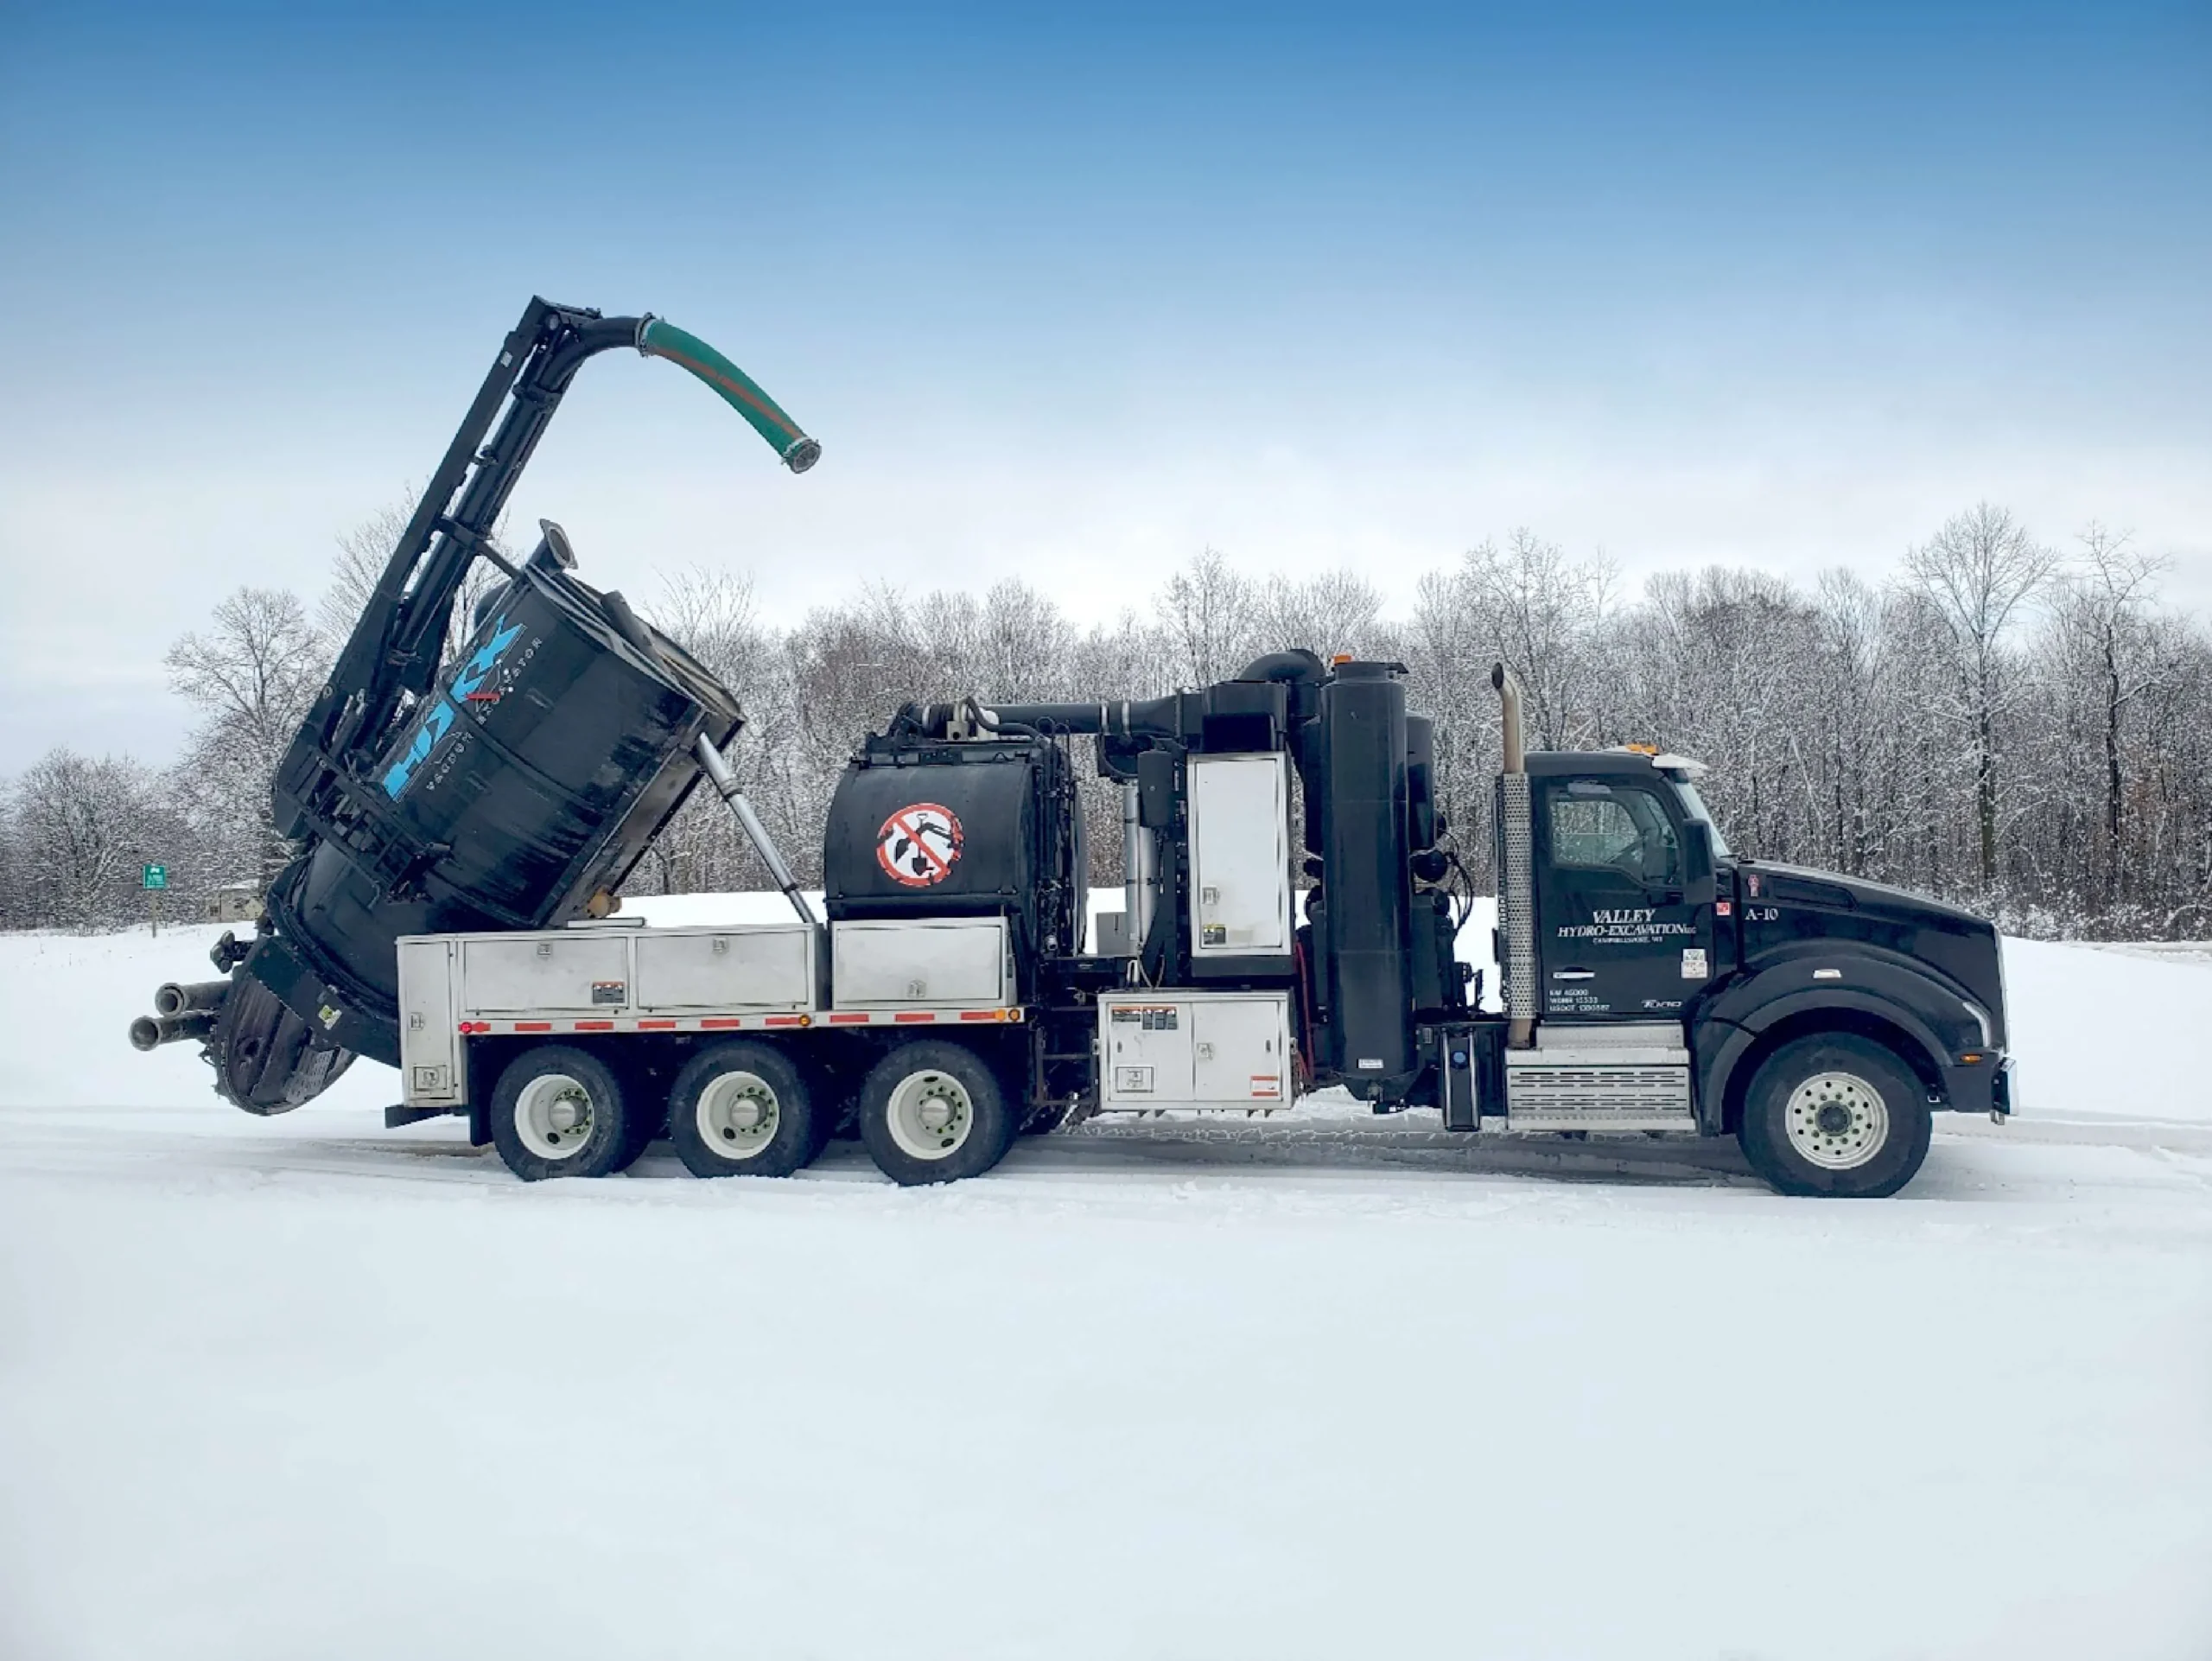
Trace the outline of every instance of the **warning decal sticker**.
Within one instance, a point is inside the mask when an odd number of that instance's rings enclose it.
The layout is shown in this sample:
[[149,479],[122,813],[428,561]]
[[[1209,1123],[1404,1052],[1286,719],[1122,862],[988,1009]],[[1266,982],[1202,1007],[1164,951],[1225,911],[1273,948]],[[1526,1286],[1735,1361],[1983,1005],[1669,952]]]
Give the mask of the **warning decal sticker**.
[[893,812],[884,823],[879,833],[878,860],[886,873],[903,886],[930,887],[946,879],[960,858],[963,835],[959,819],[947,808],[936,803],[913,803]]

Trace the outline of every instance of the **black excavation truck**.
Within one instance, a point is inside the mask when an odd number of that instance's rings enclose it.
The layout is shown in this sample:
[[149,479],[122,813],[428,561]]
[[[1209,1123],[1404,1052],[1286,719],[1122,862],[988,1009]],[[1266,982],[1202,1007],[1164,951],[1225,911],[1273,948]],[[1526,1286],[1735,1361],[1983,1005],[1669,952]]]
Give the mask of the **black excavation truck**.
[[[673,359],[715,388],[800,472],[819,448],[727,359],[666,324],[534,303],[505,347],[276,781],[277,822],[305,850],[273,887],[256,938],[217,945],[218,980],[162,986],[133,1042],[201,1041],[223,1096],[257,1114],[299,1106],[360,1053],[399,1068],[404,1098],[388,1123],[456,1113],[523,1178],[610,1174],[664,1134],[696,1174],[789,1174],[848,1129],[899,1182],[939,1182],[989,1170],[1015,1138],[1103,1113],[1275,1115],[1310,1091],[1339,1087],[1382,1112],[1426,1106],[1462,1132],[1737,1136],[1755,1170],[1786,1193],[1887,1195],[1919,1169],[1936,1111],[2011,1111],[2000,955],[1990,923],[1897,889],[1732,856],[1696,792],[1697,762],[1643,748],[1524,754],[1516,679],[1495,668],[1505,741],[1494,809],[1499,1009],[1458,953],[1478,887],[1433,796],[1433,725],[1408,708],[1400,666],[1283,651],[1215,685],[1143,701],[906,705],[855,751],[830,806],[818,915],[738,789],[722,753],[744,721],[730,693],[613,595],[584,585],[557,526],[518,564],[491,547],[487,531],[576,366],[615,344]],[[654,929],[620,914],[620,881],[701,777],[720,792],[790,901],[791,921]],[[1122,800],[1123,909],[1093,919],[1075,768],[1078,737]],[[456,628],[454,595],[478,558],[504,578]]]

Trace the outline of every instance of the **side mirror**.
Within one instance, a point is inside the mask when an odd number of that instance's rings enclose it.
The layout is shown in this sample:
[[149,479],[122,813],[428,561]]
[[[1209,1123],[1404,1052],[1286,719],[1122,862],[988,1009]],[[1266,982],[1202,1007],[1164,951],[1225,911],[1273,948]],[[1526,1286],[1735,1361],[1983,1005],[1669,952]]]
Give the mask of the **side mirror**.
[[1689,820],[1683,825],[1684,888],[1687,903],[1703,906],[1712,904],[1717,897],[1714,856],[1710,825],[1700,820]]

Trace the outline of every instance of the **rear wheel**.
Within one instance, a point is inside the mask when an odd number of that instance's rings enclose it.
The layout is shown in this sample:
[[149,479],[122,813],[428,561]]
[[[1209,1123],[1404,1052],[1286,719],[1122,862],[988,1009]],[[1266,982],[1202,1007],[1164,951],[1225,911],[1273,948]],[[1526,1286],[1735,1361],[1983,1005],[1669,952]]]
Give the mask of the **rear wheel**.
[[490,1114],[493,1143],[507,1168],[525,1181],[569,1176],[602,1176],[620,1168],[633,1153],[622,1089],[613,1070],[585,1051],[558,1045],[538,1047],[516,1058],[503,1072],[494,1091]]
[[981,1057],[961,1044],[925,1041],[900,1045],[884,1057],[869,1073],[861,1091],[859,1116],[861,1137],[877,1167],[903,1186],[948,1181],[987,1172],[1004,1156],[1016,1126],[995,1073]]
[[1794,1041],[1767,1057],[1751,1083],[1738,1136],[1755,1170],[1781,1193],[1881,1198],[1897,1193],[1918,1171],[1929,1146],[1933,1122],[1922,1082],[1894,1052],[1870,1040],[1850,1034],[1821,1034]]
[[806,1165],[819,1150],[809,1092],[804,1077],[787,1058],[766,1044],[737,1041],[716,1046],[695,1056],[677,1077],[670,1097],[669,1136],[681,1160],[693,1174],[703,1177],[734,1175],[786,1176]]

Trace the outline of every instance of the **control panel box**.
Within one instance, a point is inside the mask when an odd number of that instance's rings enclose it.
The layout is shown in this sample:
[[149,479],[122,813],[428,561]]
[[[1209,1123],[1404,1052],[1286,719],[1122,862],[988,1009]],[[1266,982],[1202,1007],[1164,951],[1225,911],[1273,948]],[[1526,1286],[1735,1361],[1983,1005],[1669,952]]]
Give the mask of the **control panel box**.
[[1288,1105],[1295,1091],[1287,992],[1203,993],[1133,989],[1099,998],[1098,1009],[1102,1111],[1275,1109]]

